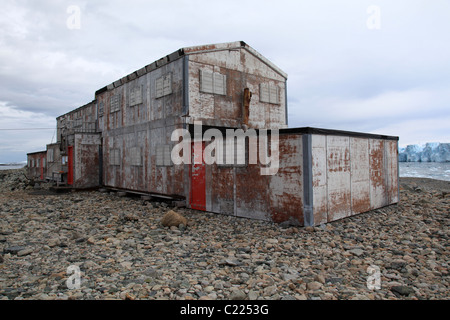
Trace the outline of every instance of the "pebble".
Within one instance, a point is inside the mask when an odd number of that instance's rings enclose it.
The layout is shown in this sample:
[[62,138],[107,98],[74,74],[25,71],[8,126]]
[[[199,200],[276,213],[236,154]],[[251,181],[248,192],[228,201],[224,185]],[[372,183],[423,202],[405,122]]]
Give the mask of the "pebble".
[[247,295],[242,290],[236,289],[234,290],[232,290],[230,295],[229,298],[231,300],[242,300],[246,299]]
[[307,288],[308,290],[312,290],[314,291],[318,290],[322,288],[322,284],[316,281],[311,282],[307,283]]
[[17,256],[22,257],[20,256],[25,256],[31,254],[33,251],[33,249],[27,248],[24,249],[17,252]]
[[[3,174],[0,184],[0,299],[16,299],[77,300],[86,299],[149,300],[158,299],[202,300],[231,299],[245,300],[274,299],[320,300],[367,299],[371,300],[412,299],[447,299],[450,288],[448,274],[448,234],[450,198],[441,196],[444,191],[434,192],[421,185],[421,193],[401,187],[399,204],[316,227],[282,226],[262,221],[250,220],[146,202],[130,197],[119,197],[115,193],[88,191],[53,195],[43,183],[37,191],[12,173]],[[160,221],[170,209],[186,218],[186,224],[166,227]],[[79,268],[81,280],[80,289],[68,289],[67,279],[74,274],[70,266]],[[379,272],[381,289],[367,288],[369,277],[374,276],[374,270]],[[404,187],[410,181],[401,179]]]

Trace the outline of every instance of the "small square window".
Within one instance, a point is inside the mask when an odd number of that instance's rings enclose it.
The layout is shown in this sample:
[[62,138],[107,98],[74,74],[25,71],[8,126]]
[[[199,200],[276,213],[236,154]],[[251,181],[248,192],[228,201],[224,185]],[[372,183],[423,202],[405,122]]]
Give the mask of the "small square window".
[[134,147],[130,149],[131,159],[131,165],[134,166],[141,166],[142,164],[142,162],[141,147]]
[[113,166],[120,166],[120,149],[110,149],[109,158],[109,164]]
[[156,80],[155,84],[156,92],[156,98],[160,98],[164,96],[172,94],[172,75],[173,74],[169,73],[157,79]]
[[121,105],[121,95],[119,94],[115,94],[117,95],[112,95],[110,99],[110,112],[112,113],[120,111]]
[[143,102],[142,95],[142,89],[141,85],[130,90],[130,98],[129,105],[132,106],[133,106],[144,103]]

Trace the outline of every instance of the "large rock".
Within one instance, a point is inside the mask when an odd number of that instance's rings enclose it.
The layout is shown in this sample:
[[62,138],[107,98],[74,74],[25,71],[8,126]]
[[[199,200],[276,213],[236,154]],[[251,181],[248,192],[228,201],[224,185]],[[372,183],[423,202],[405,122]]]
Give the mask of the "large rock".
[[177,227],[182,224],[182,225],[186,226],[187,224],[187,219],[180,214],[172,210],[170,210],[165,214],[161,220],[162,225],[166,227],[177,226]]

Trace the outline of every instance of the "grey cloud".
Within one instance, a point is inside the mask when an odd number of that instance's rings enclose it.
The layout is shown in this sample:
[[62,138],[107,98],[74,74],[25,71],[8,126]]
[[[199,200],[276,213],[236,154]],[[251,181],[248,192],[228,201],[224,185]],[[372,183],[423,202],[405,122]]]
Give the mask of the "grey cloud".
[[[325,0],[313,1],[230,1],[224,2],[202,1],[177,1],[170,3],[163,1],[71,1],[6,1],[2,2],[3,13],[0,23],[0,100],[17,109],[47,116],[51,118],[91,101],[96,90],[153,61],[184,46],[243,40],[288,73],[289,126],[311,126],[372,132],[386,130],[386,134],[414,137],[418,137],[413,128],[425,118],[427,131],[436,140],[446,140],[450,135],[441,125],[441,119],[448,117],[450,78],[450,43],[444,40],[448,37],[450,4],[443,0],[428,2],[413,0],[389,1],[385,0],[339,1]],[[68,5],[78,5],[81,10],[81,30],[69,30],[66,25]],[[368,18],[367,7],[376,4],[381,10],[381,30],[369,30],[365,24]],[[1,148],[9,144],[0,131]]]

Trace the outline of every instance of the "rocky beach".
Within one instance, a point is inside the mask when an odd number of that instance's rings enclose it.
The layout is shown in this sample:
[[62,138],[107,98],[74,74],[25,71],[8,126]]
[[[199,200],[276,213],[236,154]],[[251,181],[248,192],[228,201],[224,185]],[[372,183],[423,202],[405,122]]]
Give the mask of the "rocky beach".
[[[450,182],[417,178],[400,178],[400,204],[394,205],[316,227],[294,227],[173,207],[170,203],[145,201],[139,197],[121,196],[117,193],[93,191],[54,193],[47,186],[28,181],[23,170],[0,170],[0,300],[103,300],[107,299],[136,300],[168,299],[173,300],[260,300],[367,300],[404,299],[421,300],[450,299],[450,285],[448,269],[450,249],[449,238]],[[171,227],[164,226],[169,210],[182,215],[185,219]],[[73,282],[74,270],[79,270],[79,283]]]

